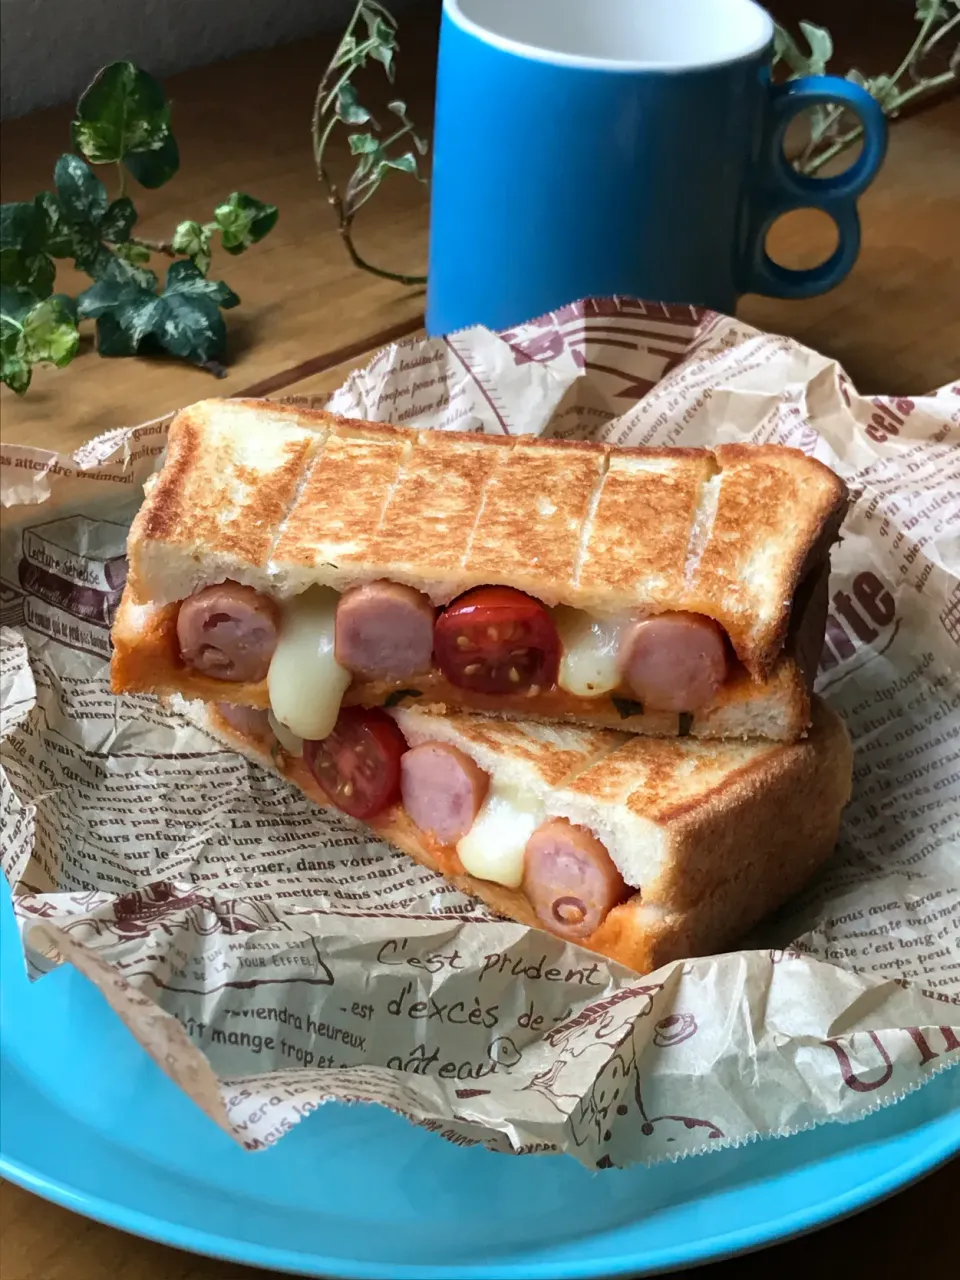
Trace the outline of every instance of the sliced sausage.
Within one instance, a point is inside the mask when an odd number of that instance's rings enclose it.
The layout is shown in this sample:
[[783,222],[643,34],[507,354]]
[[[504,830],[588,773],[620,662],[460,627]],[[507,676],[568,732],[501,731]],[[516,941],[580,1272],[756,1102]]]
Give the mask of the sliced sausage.
[[236,705],[224,702],[215,704],[215,708],[219,715],[232,728],[243,736],[258,739],[268,739],[274,736],[269,720],[269,712],[264,709]]
[[407,751],[401,759],[401,794],[405,810],[418,828],[445,844],[454,844],[470,830],[488,790],[489,777],[470,757],[455,747],[441,742],[428,742]]
[[597,929],[611,909],[628,895],[629,891],[603,844],[591,832],[562,818],[554,818],[543,823],[531,836],[525,848],[523,890],[544,927],[552,933],[573,940],[586,939]]
[[696,710],[712,700],[727,677],[727,650],[723,631],[713,619],[693,613],[668,612],[638,621],[624,629],[619,656],[620,668],[626,683],[646,709],[679,712]]
[[233,582],[226,582],[202,590],[182,603],[177,617],[177,632],[181,656],[184,662],[195,670],[224,681],[241,682],[259,682],[266,677],[278,639],[279,611],[275,603],[250,587]]
[[411,587],[385,581],[379,581],[346,591],[338,602],[336,614],[335,649],[336,661],[349,670],[367,679],[403,679],[429,671],[432,665],[434,608],[425,595]]

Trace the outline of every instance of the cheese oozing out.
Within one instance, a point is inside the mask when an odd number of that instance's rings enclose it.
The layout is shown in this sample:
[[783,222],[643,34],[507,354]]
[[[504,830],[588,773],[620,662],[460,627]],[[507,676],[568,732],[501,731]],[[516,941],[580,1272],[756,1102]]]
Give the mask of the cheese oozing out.
[[278,720],[271,710],[268,714],[268,721],[271,729],[278,742],[288,754],[298,757],[303,755],[303,739],[292,732],[288,727]]
[[572,694],[583,697],[598,697],[618,687],[623,682],[618,659],[621,640],[621,630],[626,619],[616,616],[604,618],[593,616],[581,610],[566,606],[558,606],[552,611],[562,648],[558,680],[559,687]]
[[339,713],[342,699],[352,680],[352,674],[335,660],[335,616],[339,594],[331,588],[315,586],[285,602],[278,641],[267,676],[271,712],[274,718],[297,738],[315,740],[326,738],[332,732]]
[[523,880],[525,847],[530,837],[545,818],[544,806],[532,796],[520,794],[514,789],[493,781],[486,798],[478,813],[470,830],[457,843],[457,851],[464,868],[470,875],[517,889]]

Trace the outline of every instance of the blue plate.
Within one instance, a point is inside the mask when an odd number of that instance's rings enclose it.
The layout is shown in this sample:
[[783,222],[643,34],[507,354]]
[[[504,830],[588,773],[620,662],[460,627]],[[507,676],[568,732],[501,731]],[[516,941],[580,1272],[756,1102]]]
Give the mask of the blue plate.
[[31,986],[25,975],[6,891],[2,910],[2,1097],[0,1174],[75,1211],[175,1246],[260,1266],[310,1275],[421,1280],[526,1280],[642,1273],[686,1265],[775,1241],[857,1210],[921,1175],[960,1150],[960,1069],[945,1072],[909,1098],[854,1125],[830,1125],[807,1133],[647,1169],[590,1174],[569,1158],[511,1158],[477,1149],[458,1149],[377,1107],[328,1105],[265,1154],[245,1154],[198,1111],[149,1060],[90,983],[67,966]]

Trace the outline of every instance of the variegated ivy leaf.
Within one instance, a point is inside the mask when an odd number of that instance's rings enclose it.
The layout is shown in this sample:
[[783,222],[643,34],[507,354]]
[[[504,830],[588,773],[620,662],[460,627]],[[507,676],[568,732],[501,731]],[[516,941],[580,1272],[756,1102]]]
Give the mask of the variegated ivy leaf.
[[337,118],[346,124],[357,125],[365,123],[371,120],[371,114],[358,101],[356,91],[350,83],[344,83],[338,91],[334,108]]
[[799,24],[800,28],[807,40],[810,50],[806,74],[823,75],[833,52],[833,42],[828,30],[803,19]]
[[402,100],[396,99],[387,104],[389,110],[402,119],[406,119],[406,103]]
[[379,163],[378,170],[381,176],[388,170],[392,169],[418,176],[416,155],[409,151],[395,158],[385,157]]
[[774,40],[774,63],[782,59],[790,69],[792,78],[807,75],[822,75],[833,52],[833,44],[829,31],[807,21],[801,21],[799,26],[808,43],[810,53],[804,53],[789,32],[779,25],[775,25]]
[[355,172],[355,176],[363,177],[371,170],[375,161],[381,159],[381,146],[378,140],[370,133],[352,134],[348,136],[348,144],[352,155],[360,157]]

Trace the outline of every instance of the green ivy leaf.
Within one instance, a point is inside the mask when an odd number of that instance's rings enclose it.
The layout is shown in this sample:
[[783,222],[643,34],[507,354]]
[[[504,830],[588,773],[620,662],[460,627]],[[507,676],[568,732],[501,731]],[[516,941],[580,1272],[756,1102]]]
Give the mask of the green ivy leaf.
[[182,222],[176,228],[172,241],[172,246],[175,252],[188,256],[203,276],[209,269],[211,261],[211,248],[212,228],[191,220]]
[[31,368],[23,357],[20,345],[23,319],[37,302],[36,297],[26,291],[7,286],[0,286],[0,381],[11,387],[16,394],[23,395],[31,381]]
[[99,225],[100,236],[107,242],[117,244],[128,240],[133,227],[137,221],[138,215],[130,197],[120,197],[109,205]]
[[78,240],[75,256],[75,263],[78,269],[95,279],[99,279],[109,267],[114,255],[100,240],[94,228],[75,228]]
[[216,361],[223,355],[226,344],[226,327],[217,303],[206,297],[178,291],[160,298],[163,309],[162,327],[155,335],[161,346],[173,355],[201,365]]
[[806,38],[810,49],[807,74],[821,75],[825,73],[826,67],[833,53],[833,43],[831,35],[827,29],[805,20],[800,20],[799,25],[800,29]]
[[131,280],[124,283],[111,280],[102,280],[96,282],[78,296],[77,303],[78,314],[82,318],[98,319],[109,311],[130,302],[139,300],[141,295],[148,292]]
[[237,294],[221,281],[210,281],[191,261],[178,261],[171,265],[167,273],[164,298],[176,294],[209,299],[219,308],[229,309],[239,304],[240,300]]
[[150,258],[150,251],[142,245],[127,242],[115,245],[115,255],[131,265],[137,265],[149,262]]
[[162,307],[160,299],[143,290],[139,297],[130,297],[113,309],[105,311],[97,320],[97,351],[102,357],[111,358],[135,355],[145,339],[153,335],[162,324]]
[[40,298],[45,298],[52,292],[56,271],[55,263],[44,250],[46,223],[42,209],[34,202],[14,202],[0,206],[0,283],[14,289],[24,290]]
[[395,70],[393,62],[394,46],[383,44],[375,46],[371,51],[371,56],[383,65],[389,82],[393,83],[395,76]]
[[40,300],[24,290],[0,287],[0,379],[19,395],[23,394],[30,384],[33,364],[47,362],[62,367],[74,357],[79,343],[76,310],[72,300],[62,295],[56,295]]
[[79,346],[76,308],[73,300],[63,295],[53,295],[34,306],[24,318],[22,334],[25,357],[29,363],[50,362],[60,369],[72,360]]
[[77,302],[80,317],[97,319],[97,348],[100,355],[107,357],[116,357],[135,354],[144,338],[155,332],[162,322],[162,305],[156,294],[131,277],[123,278],[114,258],[109,278],[101,279],[80,295]]
[[370,133],[360,134],[356,133],[348,136],[348,143],[351,154],[355,155],[372,154],[380,149],[380,142]]
[[157,149],[132,152],[126,155],[124,165],[139,184],[148,189],[155,189],[163,185],[178,172],[180,161],[178,145],[173,135],[169,134]]
[[356,125],[365,123],[371,119],[371,114],[358,101],[356,91],[350,83],[344,83],[338,91],[334,108],[335,114],[344,124]]
[[382,176],[387,170],[392,169],[418,176],[417,157],[409,151],[395,158],[385,157],[380,163],[379,168]]
[[221,233],[221,242],[225,250],[232,254],[239,254],[268,234],[277,221],[278,211],[276,207],[262,202],[242,192],[233,192],[227,200],[215,209],[214,220]]
[[41,253],[29,255],[17,250],[0,250],[0,283],[10,287],[28,290],[39,298],[45,298],[52,293],[56,272],[55,263],[45,254]]
[[56,196],[52,192],[44,191],[35,196],[34,203],[43,222],[44,230],[43,248],[53,258],[63,258],[74,257],[76,252],[76,239],[73,228],[67,220],[62,207]]
[[79,99],[73,130],[77,145],[93,164],[125,162],[132,153],[154,152],[162,146],[170,134],[170,110],[160,85],[148,74],[128,61],[119,61],[104,67]]
[[55,165],[54,180],[61,207],[68,222],[75,225],[85,223],[97,225],[106,212],[109,202],[105,186],[85,161],[69,153],[61,156]]
[[941,0],[916,0],[915,16],[918,21],[922,23],[929,17],[936,16],[941,7]]
[[145,344],[162,349],[177,357],[203,365],[218,360],[226,347],[226,330],[220,309],[237,305],[239,298],[222,282],[208,281],[192,262],[182,260],[172,264],[168,272],[164,292],[159,296],[132,279],[120,279],[116,266],[112,267],[111,278],[98,281],[79,297],[78,306],[80,316],[97,319],[97,346],[100,354],[109,357],[133,355]]
[[13,331],[18,332],[26,315],[39,300],[29,292],[4,285],[0,287],[0,323],[5,336],[9,326],[13,326]]
[[125,255],[114,254],[104,248],[95,263],[94,278],[99,282],[113,283],[121,285],[134,285],[154,293],[158,283],[158,277],[152,270],[142,267]]
[[374,164],[382,159],[383,154],[380,142],[370,133],[355,134],[348,135],[348,143],[351,154],[361,157],[356,167],[354,177],[363,177],[373,168]]

